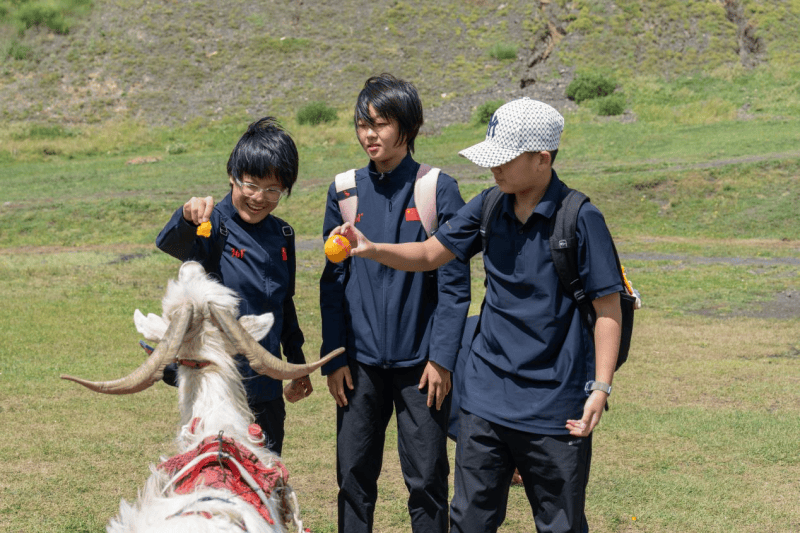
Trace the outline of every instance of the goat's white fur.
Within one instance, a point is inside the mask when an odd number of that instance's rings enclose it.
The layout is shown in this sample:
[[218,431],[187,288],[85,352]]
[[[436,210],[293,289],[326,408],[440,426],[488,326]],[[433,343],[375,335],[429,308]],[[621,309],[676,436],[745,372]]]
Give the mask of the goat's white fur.
[[[197,263],[184,263],[178,281],[170,281],[162,303],[163,317],[152,314],[144,315],[137,309],[133,317],[138,331],[149,341],[159,342],[166,331],[169,320],[185,304],[193,307],[193,319],[177,358],[212,363],[204,368],[191,368],[180,365],[178,371],[180,418],[180,428],[177,438],[178,453],[191,451],[205,438],[223,433],[248,449],[269,467],[278,457],[262,446],[264,438],[256,439],[249,434],[248,428],[254,421],[234,358],[235,351],[226,338],[209,318],[209,302],[228,310],[236,317],[238,313],[238,300],[234,292],[209,278]],[[251,504],[224,490],[202,487],[189,494],[176,494],[170,484],[170,474],[151,465],[151,475],[134,505],[122,500],[119,514],[107,527],[108,533],[195,531],[242,532],[237,523],[244,524],[248,532],[284,532],[288,530],[281,523],[282,514],[276,501],[278,494],[273,494],[269,501],[269,513],[275,520],[275,526],[269,525]],[[275,322],[271,314],[241,317],[240,322],[257,341],[263,338]],[[302,531],[293,492],[286,486],[297,530]],[[211,514],[211,519],[196,513],[201,511]],[[192,429],[194,419],[202,421]]]

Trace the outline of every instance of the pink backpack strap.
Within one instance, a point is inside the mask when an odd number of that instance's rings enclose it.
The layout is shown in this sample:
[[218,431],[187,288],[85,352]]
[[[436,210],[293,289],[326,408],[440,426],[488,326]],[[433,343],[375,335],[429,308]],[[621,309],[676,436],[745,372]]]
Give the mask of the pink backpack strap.
[[422,224],[428,237],[432,235],[438,227],[436,200],[436,190],[440,169],[428,165],[422,164],[418,171],[414,189],[414,201]]
[[343,221],[355,224],[358,203],[355,178],[355,168],[335,176],[335,186],[339,205]]

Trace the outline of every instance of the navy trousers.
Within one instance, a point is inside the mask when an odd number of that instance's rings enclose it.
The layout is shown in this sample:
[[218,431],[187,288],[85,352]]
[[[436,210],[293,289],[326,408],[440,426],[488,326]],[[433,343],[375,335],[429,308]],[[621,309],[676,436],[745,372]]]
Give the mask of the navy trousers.
[[591,437],[576,438],[569,435],[559,436],[530,434],[495,424],[461,410],[460,414],[455,466],[454,495],[451,505],[451,532],[456,533],[487,533],[496,531],[504,518],[508,492],[514,468],[519,470],[532,511],[537,533],[589,533],[584,511],[586,487],[589,475],[591,456]]
[[350,360],[349,365],[355,390],[347,391],[348,405],[343,408],[337,407],[337,479],[339,487],[338,502],[338,531],[350,533],[371,532],[377,495],[377,481],[381,471],[386,430],[394,409],[396,413],[398,440],[397,445],[402,473],[409,493],[408,505],[413,533],[446,532],[448,528],[448,484],[449,466],[446,447],[449,412],[449,395],[441,410],[427,406],[427,389],[420,391],[418,387],[425,364],[409,368],[385,369],[366,365]]

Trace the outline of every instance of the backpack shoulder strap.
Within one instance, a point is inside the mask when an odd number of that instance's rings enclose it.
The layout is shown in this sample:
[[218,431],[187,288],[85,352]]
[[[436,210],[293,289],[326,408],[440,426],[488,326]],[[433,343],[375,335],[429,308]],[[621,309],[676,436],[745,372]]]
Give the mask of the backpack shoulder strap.
[[488,244],[488,238],[491,232],[491,226],[494,216],[503,194],[499,187],[493,186],[486,195],[483,202],[481,210],[481,216],[480,231],[482,242],[482,250],[485,254]]
[[438,229],[438,225],[436,195],[437,186],[440,169],[425,164],[421,164],[418,170],[414,187],[414,201],[422,224],[428,238]]
[[582,205],[590,200],[586,195],[578,191],[564,186],[567,193],[557,207],[555,215],[550,220],[550,245],[551,253],[557,274],[565,292],[575,299],[590,330],[594,328],[594,311],[591,303],[585,293],[578,273],[577,242],[576,232],[578,213]]
[[296,253],[295,234],[292,227],[279,218],[278,220],[281,224],[281,231],[286,241],[287,257],[287,265],[290,275],[290,281],[287,293],[288,297],[293,297],[295,293],[296,261]]
[[355,177],[355,168],[335,176],[335,186],[339,205],[343,220],[345,222],[355,223],[358,203],[357,196],[357,191]]
[[217,231],[218,235],[212,242],[209,251],[208,263],[203,265],[207,272],[218,278],[221,261],[228,235],[228,230],[225,224],[225,216],[220,216],[219,218]]

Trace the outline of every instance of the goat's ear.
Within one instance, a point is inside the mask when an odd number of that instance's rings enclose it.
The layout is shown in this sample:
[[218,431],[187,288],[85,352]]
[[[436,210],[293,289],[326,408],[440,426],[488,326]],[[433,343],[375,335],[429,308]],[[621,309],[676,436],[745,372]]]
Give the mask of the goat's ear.
[[151,313],[145,317],[137,308],[134,313],[134,321],[137,331],[143,335],[146,340],[153,342],[160,342],[163,338],[167,329],[167,324],[162,317]]
[[260,315],[246,315],[239,318],[239,321],[242,326],[255,340],[259,341],[266,336],[271,329],[274,323],[274,317],[272,313],[267,313]]

